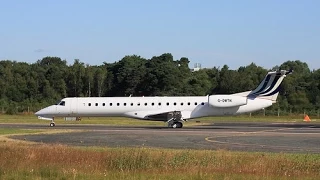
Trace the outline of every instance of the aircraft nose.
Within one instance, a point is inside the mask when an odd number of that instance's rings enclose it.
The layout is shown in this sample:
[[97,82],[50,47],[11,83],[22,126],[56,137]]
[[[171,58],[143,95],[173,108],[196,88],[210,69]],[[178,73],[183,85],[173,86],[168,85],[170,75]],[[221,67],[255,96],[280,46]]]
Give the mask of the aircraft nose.
[[53,113],[52,109],[53,110],[54,109],[50,106],[48,107],[47,107],[36,112],[35,115],[38,116],[47,116]]
[[35,115],[38,116],[40,115],[40,111],[42,110],[40,110],[36,112]]
[[43,113],[42,114],[43,110],[43,109],[40,110],[35,113],[36,116],[41,116]]

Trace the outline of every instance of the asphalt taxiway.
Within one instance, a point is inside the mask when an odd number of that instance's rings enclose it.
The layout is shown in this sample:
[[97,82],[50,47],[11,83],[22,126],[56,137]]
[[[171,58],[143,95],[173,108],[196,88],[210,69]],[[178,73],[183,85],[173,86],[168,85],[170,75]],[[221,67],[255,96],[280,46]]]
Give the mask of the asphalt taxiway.
[[117,126],[95,125],[67,125],[57,124],[54,128],[41,124],[0,124],[0,129],[5,128],[34,129],[65,129],[78,130],[75,132],[69,132],[53,134],[14,135],[9,138],[29,141],[47,143],[62,144],[80,146],[126,147],[151,147],[164,148],[187,149],[204,149],[213,150],[222,149],[238,151],[273,152],[316,153],[320,153],[320,124],[316,123],[234,123],[216,123],[208,125],[187,127],[179,129],[173,129],[165,127],[151,126]]

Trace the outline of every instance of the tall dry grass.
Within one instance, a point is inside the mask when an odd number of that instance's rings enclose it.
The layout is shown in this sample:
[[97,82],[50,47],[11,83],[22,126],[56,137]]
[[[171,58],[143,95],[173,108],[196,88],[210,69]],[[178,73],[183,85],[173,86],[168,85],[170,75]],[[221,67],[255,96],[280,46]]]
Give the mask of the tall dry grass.
[[303,178],[315,179],[320,178],[320,155],[316,154],[281,154],[259,153],[232,152],[221,150],[217,151],[201,150],[173,150],[146,148],[78,148],[61,145],[28,145],[12,143],[0,143],[0,179],[19,179],[23,177],[27,179],[86,179],[94,177],[96,179],[169,179],[173,178],[188,179],[210,179],[214,178],[223,179],[232,179],[236,178],[245,179],[299,179]]

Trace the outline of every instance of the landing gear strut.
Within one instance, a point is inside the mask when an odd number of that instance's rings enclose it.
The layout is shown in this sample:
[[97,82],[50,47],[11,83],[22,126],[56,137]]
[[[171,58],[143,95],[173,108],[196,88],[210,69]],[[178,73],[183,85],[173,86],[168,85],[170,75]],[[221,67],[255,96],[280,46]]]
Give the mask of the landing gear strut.
[[181,114],[181,112],[179,111],[175,111],[169,114],[168,115],[168,119],[167,124],[168,122],[168,127],[175,128],[181,128],[183,127],[183,123],[180,121],[183,121]]

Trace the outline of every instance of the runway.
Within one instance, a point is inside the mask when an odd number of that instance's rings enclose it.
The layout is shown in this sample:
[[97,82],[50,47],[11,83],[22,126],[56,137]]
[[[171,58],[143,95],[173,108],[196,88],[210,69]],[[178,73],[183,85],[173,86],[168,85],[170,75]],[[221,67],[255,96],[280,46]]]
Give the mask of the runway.
[[[320,153],[320,124],[314,123],[233,123],[217,123],[201,126],[184,127],[180,129],[173,129],[165,127],[149,126],[116,126],[94,125],[67,125],[57,124],[53,129],[62,129],[81,130],[77,132],[73,132],[53,134],[21,135],[10,136],[10,138],[29,141],[47,143],[62,144],[80,146],[126,147],[151,147],[181,149],[200,149],[215,150],[222,149],[234,151],[267,152],[281,152],[304,153]],[[0,129],[5,128],[34,129],[40,129],[44,130],[52,128],[45,125],[35,124],[0,124]]]

